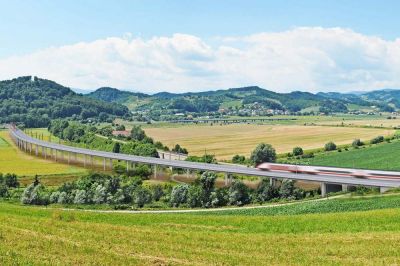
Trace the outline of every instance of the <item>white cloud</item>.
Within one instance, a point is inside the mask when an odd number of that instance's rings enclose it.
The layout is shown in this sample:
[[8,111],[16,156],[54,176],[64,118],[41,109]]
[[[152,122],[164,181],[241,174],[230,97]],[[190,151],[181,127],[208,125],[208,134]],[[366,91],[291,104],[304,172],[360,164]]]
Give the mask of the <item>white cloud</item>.
[[0,79],[8,79],[23,75],[34,75],[53,80],[70,87],[85,89],[95,89],[101,86],[109,86],[151,93],[165,90],[173,92],[195,91],[252,85],[258,85],[265,88],[283,92],[295,90],[314,91],[337,91],[368,90],[388,87],[393,88],[400,88],[400,39],[389,41],[376,37],[363,35],[348,29],[336,28],[296,28],[289,31],[270,33],[260,33],[248,36],[216,38],[212,45],[193,35],[175,34],[171,37],[156,37],[146,40],[126,34],[121,38],[109,38],[87,43],[80,43],[59,47],[53,47],[27,55],[0,59]]

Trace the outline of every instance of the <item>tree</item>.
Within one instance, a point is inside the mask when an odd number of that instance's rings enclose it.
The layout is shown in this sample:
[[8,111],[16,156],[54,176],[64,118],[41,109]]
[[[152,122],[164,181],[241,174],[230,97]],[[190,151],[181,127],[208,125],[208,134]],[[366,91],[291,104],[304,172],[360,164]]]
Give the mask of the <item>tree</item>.
[[119,142],[115,142],[112,150],[113,153],[120,153],[120,143]]
[[269,144],[262,143],[260,144],[259,144],[251,154],[250,159],[254,164],[255,165],[257,165],[264,162],[275,162],[276,158],[276,152],[274,148]]
[[285,179],[284,179],[280,187],[279,193],[281,198],[289,198],[292,196],[295,189],[294,182],[293,180]]
[[182,204],[186,203],[187,201],[189,186],[190,185],[184,184],[179,184],[173,188],[170,197],[170,205],[174,207],[178,207]]
[[163,195],[164,197],[164,192],[162,186],[160,185],[156,185],[152,187],[152,196],[155,201],[159,201],[160,200]]
[[196,185],[191,185],[188,190],[187,202],[189,206],[189,207],[193,208],[197,207],[201,207],[203,204],[202,200],[204,196],[204,192],[202,188],[200,186]]
[[137,207],[142,208],[145,204],[150,203],[151,203],[152,199],[152,195],[150,190],[141,186],[138,186],[134,191],[132,197],[133,198],[133,202]]
[[335,143],[331,141],[327,143],[326,143],[324,147],[325,151],[331,151],[336,150],[337,147]]
[[39,184],[35,186],[35,184],[30,184],[24,191],[21,197],[21,201],[23,204],[44,205],[48,205],[50,201],[49,200],[49,196],[47,192],[46,193],[45,188],[43,185]]
[[376,144],[380,143],[384,141],[384,137],[383,136],[379,136],[374,138],[369,142],[372,144]]
[[142,141],[146,136],[144,131],[140,126],[134,125],[131,131],[131,138],[135,140]]
[[293,155],[296,156],[300,156],[304,154],[303,149],[300,147],[297,147],[293,148]]
[[96,186],[93,194],[93,198],[92,201],[96,204],[101,204],[105,202],[106,200],[106,189],[100,184]]
[[270,179],[268,178],[263,178],[256,190],[257,196],[257,201],[261,203],[269,201],[275,198],[279,197],[279,193],[277,189],[278,188],[276,188],[270,184]]
[[210,207],[211,205],[211,194],[214,190],[215,183],[216,177],[215,173],[207,171],[201,175],[200,180],[199,180],[201,185],[202,193],[200,200],[203,207]]
[[242,206],[250,202],[250,196],[249,191],[245,184],[239,180],[234,180],[230,188],[229,189],[229,204],[232,205]]

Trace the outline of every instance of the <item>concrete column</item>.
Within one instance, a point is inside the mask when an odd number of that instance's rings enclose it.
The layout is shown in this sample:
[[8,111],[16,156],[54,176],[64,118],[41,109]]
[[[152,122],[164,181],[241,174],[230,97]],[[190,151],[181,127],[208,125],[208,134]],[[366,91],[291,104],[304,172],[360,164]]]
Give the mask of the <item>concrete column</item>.
[[186,169],[186,175],[188,179],[190,175],[190,169]]
[[270,186],[275,186],[276,184],[276,179],[271,177],[269,181],[270,181]]
[[38,156],[38,145],[36,145],[36,156]]
[[32,143],[30,143],[30,152],[32,155],[33,146],[32,148]]
[[86,153],[84,156],[84,167],[86,167]]
[[60,152],[61,161],[65,160],[64,159],[64,153],[65,152],[61,151]]
[[69,151],[68,154],[68,164],[70,164],[70,158],[71,160],[70,156],[71,158],[71,153]]
[[157,179],[157,165],[153,165],[154,178]]
[[44,148],[43,150],[44,152],[44,156],[46,160],[47,158],[47,148]]
[[109,162],[110,164],[110,169],[112,172],[113,168],[113,163],[111,157]]
[[225,173],[225,179],[224,177],[225,185],[226,187],[228,184],[229,174],[227,173]]
[[45,149],[42,145],[42,157],[44,157],[44,149]]
[[90,157],[91,163],[91,167],[94,167],[94,162],[92,154]]
[[103,158],[103,171],[106,171],[106,160],[107,159]]
[[326,197],[327,193],[327,188],[326,183],[321,183],[321,197]]
[[77,157],[77,153],[74,153],[74,158],[76,164],[78,162]]
[[343,192],[347,192],[348,190],[348,185],[346,184],[342,184],[342,190]]

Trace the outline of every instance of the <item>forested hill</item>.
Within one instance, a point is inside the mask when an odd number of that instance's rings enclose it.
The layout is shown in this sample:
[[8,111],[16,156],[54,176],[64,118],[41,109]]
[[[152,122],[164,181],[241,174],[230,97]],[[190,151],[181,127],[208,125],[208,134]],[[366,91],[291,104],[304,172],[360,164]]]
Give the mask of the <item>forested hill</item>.
[[333,93],[320,93],[314,94],[306,92],[296,91],[289,93],[279,93],[264,89],[256,86],[201,92],[175,93],[163,92],[152,95],[122,91],[111,88],[102,88],[89,94],[88,97],[96,98],[110,102],[122,103],[139,114],[139,119],[167,120],[176,119],[176,114],[197,116],[202,115],[218,115],[218,111],[234,116],[265,115],[299,112],[306,113],[345,113],[350,111],[369,110],[372,112],[389,111],[393,111],[400,107],[394,99],[388,101],[386,96],[383,101],[378,101],[375,97],[364,95]]
[[127,107],[119,104],[109,103],[99,100],[88,98],[74,92],[68,88],[49,80],[42,79],[35,77],[33,79],[29,76],[4,81],[0,81],[0,123],[17,122],[23,123],[28,127],[44,127],[49,125],[51,119],[58,118],[66,118],[68,117],[81,120],[92,119],[102,121],[108,120],[114,116],[121,116],[128,115],[129,111]]

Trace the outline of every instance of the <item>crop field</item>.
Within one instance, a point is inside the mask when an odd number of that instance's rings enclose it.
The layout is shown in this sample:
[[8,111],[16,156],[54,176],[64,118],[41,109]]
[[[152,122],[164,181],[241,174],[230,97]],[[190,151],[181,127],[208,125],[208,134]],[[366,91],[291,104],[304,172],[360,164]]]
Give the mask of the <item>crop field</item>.
[[228,125],[190,125],[155,127],[145,127],[146,133],[155,139],[171,147],[178,144],[188,149],[189,153],[193,155],[215,154],[218,159],[231,159],[233,155],[238,154],[249,156],[250,152],[254,149],[256,145],[262,142],[268,143],[273,145],[278,153],[290,152],[296,146],[300,146],[304,149],[313,149],[323,147],[326,142],[333,141],[337,144],[348,144],[352,142],[354,138],[359,138],[363,140],[368,140],[379,135],[387,136],[392,134],[396,131],[389,129],[361,128],[341,127],[313,126],[289,125],[267,125],[245,124],[232,124]]
[[34,156],[31,156],[17,149],[14,145],[9,136],[7,131],[3,130],[4,131],[0,131],[0,173],[14,173],[18,175],[24,176],[43,175],[57,175],[68,174],[66,175],[78,174],[86,172],[86,170],[82,168],[74,166],[70,166],[53,162],[54,161],[40,159]]
[[356,149],[352,149],[348,151],[337,152],[337,151],[330,152],[319,154],[313,158],[300,160],[305,164],[327,166],[331,166],[355,168],[389,170],[400,171],[400,160],[396,159],[400,157],[400,141],[395,141],[391,143],[382,143],[378,145],[373,145],[370,147]]
[[35,265],[58,264],[124,265],[128,264],[145,265],[290,265],[297,264],[308,265],[345,264],[398,265],[400,260],[400,208],[364,211],[289,215],[285,213],[273,216],[261,214],[254,216],[242,215],[242,211],[231,215],[210,214],[206,216],[191,214],[142,214],[96,213],[20,206],[2,202],[0,206],[0,264],[24,264]]

